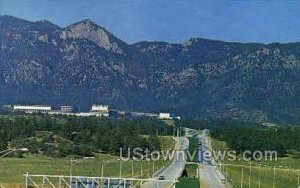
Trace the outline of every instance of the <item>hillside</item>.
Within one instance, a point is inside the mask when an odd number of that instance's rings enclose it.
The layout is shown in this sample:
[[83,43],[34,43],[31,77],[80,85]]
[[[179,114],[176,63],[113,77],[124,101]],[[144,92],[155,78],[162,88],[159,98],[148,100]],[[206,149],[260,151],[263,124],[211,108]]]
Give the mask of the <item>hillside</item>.
[[187,118],[212,118],[217,119],[232,118],[262,122],[293,123],[300,124],[300,43],[278,44],[235,43],[194,38],[188,40],[181,44],[173,44],[162,42],[142,42],[134,44],[127,44],[113,35],[104,28],[87,19],[62,28],[47,21],[30,22],[9,16],[0,16],[0,104],[13,104],[17,103],[28,104],[39,103],[55,105],[69,104],[85,110],[94,103],[100,103],[107,104],[115,108],[138,111],[170,111]]

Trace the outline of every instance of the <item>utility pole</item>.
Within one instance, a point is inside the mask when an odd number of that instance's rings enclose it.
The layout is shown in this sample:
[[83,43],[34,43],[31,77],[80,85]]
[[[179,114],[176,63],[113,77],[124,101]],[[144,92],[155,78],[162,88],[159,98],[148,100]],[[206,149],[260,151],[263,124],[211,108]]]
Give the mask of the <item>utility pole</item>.
[[149,173],[150,169],[150,160],[148,160],[148,171],[147,169],[148,173],[148,179],[150,176],[150,171]]
[[261,188],[261,165],[260,163],[259,172],[259,188]]
[[153,160],[152,165],[152,174],[156,173],[155,172],[155,165]]
[[228,162],[227,165],[225,167],[225,181],[227,185],[228,179],[227,180],[228,175]]
[[102,160],[101,171],[101,177],[105,176],[104,175],[104,165]]
[[198,175],[200,184],[200,188],[201,188],[202,180],[201,181],[200,168],[200,164],[198,164]]
[[141,178],[143,175],[143,171],[142,160],[141,163]]
[[241,188],[243,188],[243,184],[244,172],[244,167],[242,167],[241,180]]
[[275,182],[276,170],[274,165],[273,174],[273,188],[275,188]]
[[249,188],[251,188],[251,181],[252,169],[252,165],[250,160],[250,165],[249,178]]
[[119,176],[121,179],[122,175],[122,161],[120,159],[120,167]]
[[30,173],[26,172],[26,181],[25,188],[29,188],[29,183],[28,178],[29,174]]
[[132,170],[131,168],[132,172],[132,177],[134,177],[134,169],[133,162],[135,161],[132,161]]
[[73,162],[73,158],[71,155],[70,163],[70,167],[69,171],[70,175],[70,186],[72,186],[72,168]]

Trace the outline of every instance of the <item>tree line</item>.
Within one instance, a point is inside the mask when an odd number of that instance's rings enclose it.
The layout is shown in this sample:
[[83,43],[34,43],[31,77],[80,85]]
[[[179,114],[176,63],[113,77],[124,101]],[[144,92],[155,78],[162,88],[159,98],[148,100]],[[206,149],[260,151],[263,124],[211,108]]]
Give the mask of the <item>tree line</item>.
[[250,122],[244,122],[232,120],[224,120],[220,121],[212,120],[191,120],[189,121],[185,121],[177,122],[177,126],[188,127],[196,129],[209,129],[212,137],[218,139],[227,143],[230,149],[237,151],[237,153],[241,153],[246,150],[255,151],[273,150],[277,151],[279,156],[285,156],[289,154],[295,157],[300,157],[300,126],[267,126],[262,124]]
[[[78,155],[91,156],[96,152],[101,152],[114,154],[118,154],[121,147],[126,152],[128,148],[139,147],[145,149],[156,150],[160,150],[160,144],[157,135],[172,135],[174,131],[173,127],[155,119],[136,119],[132,120],[122,119],[104,119],[96,117],[57,116],[39,115],[6,115],[0,117],[0,151],[12,147],[26,147],[33,153],[41,153],[49,156],[60,157],[71,155]],[[150,135],[146,137],[141,135]]]

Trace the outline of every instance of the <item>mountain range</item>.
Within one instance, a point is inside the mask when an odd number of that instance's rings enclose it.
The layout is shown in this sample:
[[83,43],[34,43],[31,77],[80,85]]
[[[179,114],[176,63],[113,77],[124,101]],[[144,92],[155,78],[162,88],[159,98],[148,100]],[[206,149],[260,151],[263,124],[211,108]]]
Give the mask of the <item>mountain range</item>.
[[192,118],[235,119],[259,122],[272,122],[290,124],[300,124],[300,43],[288,43],[284,44],[276,43],[267,44],[228,42],[196,38],[192,38],[182,43],[152,42],[144,41],[132,44],[127,44],[102,27],[89,20],[83,20],[66,27],[62,28],[46,20],[32,22],[9,16],[0,16],[0,104],[36,104],[63,105],[72,105],[86,111],[93,104],[107,104],[114,108],[133,111],[158,112],[171,112],[186,118]]

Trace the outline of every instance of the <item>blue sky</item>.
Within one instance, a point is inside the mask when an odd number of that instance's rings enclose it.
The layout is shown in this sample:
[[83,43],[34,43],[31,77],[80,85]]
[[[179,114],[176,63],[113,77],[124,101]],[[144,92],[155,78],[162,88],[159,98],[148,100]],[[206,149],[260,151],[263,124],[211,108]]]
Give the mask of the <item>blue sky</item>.
[[33,21],[44,19],[48,20],[63,27],[86,18],[90,19],[107,29],[125,42],[132,43],[143,40],[154,41],[181,42],[193,37],[199,37],[211,39],[216,39],[228,41],[255,42],[261,42],[265,43],[276,42],[287,42],[300,41],[300,0],[190,0],[0,0],[0,15],[11,15]]

